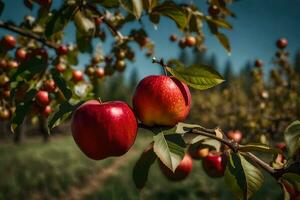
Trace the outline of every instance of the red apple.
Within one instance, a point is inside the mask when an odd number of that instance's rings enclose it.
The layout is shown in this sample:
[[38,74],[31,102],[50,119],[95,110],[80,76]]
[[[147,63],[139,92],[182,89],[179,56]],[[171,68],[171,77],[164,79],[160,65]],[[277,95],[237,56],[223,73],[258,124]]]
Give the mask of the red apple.
[[97,26],[101,25],[103,21],[102,18],[103,17],[97,17],[93,20],[95,21],[95,25]]
[[50,80],[46,80],[44,83],[44,89],[49,92],[54,92],[56,88],[56,85],[54,80],[52,79],[48,79]]
[[42,113],[43,116],[48,117],[53,111],[51,107],[52,106],[47,105],[47,106],[43,108]]
[[8,60],[7,67],[10,69],[14,69],[19,67],[19,63],[18,62],[14,60],[10,60],[9,62]]
[[207,175],[211,177],[221,177],[224,175],[226,167],[226,160],[225,155],[221,154],[223,153],[214,152],[210,152],[202,161],[203,168]]
[[238,143],[240,143],[243,137],[243,134],[238,130],[232,130],[228,132],[227,135],[228,138],[237,142]]
[[218,6],[214,5],[210,5],[212,6],[209,6],[208,11],[209,15],[214,16],[212,17],[216,17],[220,12],[220,8],[219,10]]
[[52,0],[37,0],[37,3],[41,5],[39,6],[50,6],[52,2]]
[[170,41],[175,42],[177,40],[177,36],[174,34],[173,33],[170,37]]
[[96,76],[99,78],[103,78],[105,76],[105,72],[103,68],[98,68],[96,71]]
[[73,70],[72,75],[73,80],[77,82],[84,80],[83,79],[83,72],[79,70]]
[[196,45],[196,38],[192,36],[187,36],[185,39],[185,46],[189,46],[190,47]]
[[49,95],[47,91],[41,90],[36,94],[36,102],[41,106],[45,106],[49,105],[50,101]]
[[183,37],[182,40],[181,38],[178,44],[181,49],[184,49],[186,47],[185,40]]
[[1,43],[3,46],[5,50],[9,50],[14,48],[15,47],[17,42],[16,41],[15,37],[11,35],[5,35],[2,39]]
[[31,54],[34,56],[37,56],[41,58],[42,59],[47,60],[48,58],[48,51],[47,53],[46,49],[42,48],[36,48],[38,49],[34,49]]
[[259,59],[258,58],[255,62],[255,66],[259,68],[263,67],[263,61]]
[[149,41],[149,39],[147,37],[143,36],[140,37],[139,38],[138,36],[137,41],[140,46],[141,47],[145,47],[146,45]]
[[0,119],[3,120],[9,120],[11,116],[11,114],[10,110],[6,108],[0,107]]
[[160,161],[159,164],[160,168],[162,172],[166,177],[167,178],[172,181],[179,181],[183,180],[189,175],[192,170],[193,162],[191,157],[187,154],[186,153],[183,159],[178,166],[174,172],[171,170]]
[[91,100],[86,102],[75,111],[72,119],[71,128],[74,140],[85,155],[94,160],[100,160],[112,156],[120,156],[126,153],[132,146],[135,140],[137,132],[137,121],[131,108],[124,102],[117,101],[102,103],[95,100]]
[[3,69],[7,68],[7,61],[5,59],[1,59],[0,62],[0,68]]
[[283,142],[279,142],[281,143],[277,143],[275,146],[283,151],[283,152],[286,151],[287,148],[285,143]]
[[58,55],[66,55],[68,53],[68,49],[66,45],[61,45],[56,49],[58,50],[56,50]]
[[288,40],[286,38],[283,38],[279,39],[276,43],[277,47],[281,49],[284,49],[288,44]]
[[22,61],[26,60],[27,53],[25,49],[22,48],[18,48],[15,53],[15,56],[18,61]]
[[186,118],[189,113],[191,104],[191,95],[189,89],[186,84],[182,83],[174,77],[170,77],[162,75],[153,75],[147,77],[140,81],[136,89],[135,93],[133,97],[133,105],[137,115],[140,120],[144,124],[148,126],[159,125],[172,126],[182,121]]

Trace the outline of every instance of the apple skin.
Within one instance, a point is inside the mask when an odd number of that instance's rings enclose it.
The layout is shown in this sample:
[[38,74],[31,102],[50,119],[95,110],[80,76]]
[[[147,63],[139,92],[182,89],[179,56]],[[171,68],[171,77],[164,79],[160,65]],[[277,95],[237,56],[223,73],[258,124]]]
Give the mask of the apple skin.
[[159,160],[159,165],[162,172],[166,177],[168,179],[172,181],[181,181],[185,179],[191,173],[193,164],[192,158],[187,154],[186,153],[183,159],[180,163],[176,169],[174,173],[166,166],[160,161]]
[[147,77],[140,81],[136,89],[135,93],[133,97],[133,103],[134,109],[138,117],[142,123],[148,126],[159,125],[169,126],[173,126],[182,121],[186,118],[189,113],[191,104],[191,95],[189,89],[186,84],[182,83],[174,77],[170,77],[162,75],[153,75]]
[[96,71],[96,76],[101,79],[102,78],[105,76],[105,72],[103,68],[98,68]]
[[281,49],[284,49],[288,44],[288,40],[286,38],[283,38],[279,39],[276,43],[277,47]]
[[125,103],[120,101],[116,101],[101,103],[95,100],[90,100],[81,105],[74,113],[71,125],[72,134],[75,141],[83,153],[88,157],[95,160],[100,160],[112,156],[120,156],[126,153],[134,143],[137,133],[137,120],[131,108]]
[[47,106],[42,110],[42,114],[44,117],[48,117],[53,111],[51,107],[52,106],[47,105],[49,106]]
[[243,137],[243,134],[238,130],[232,130],[228,132],[227,135],[228,138],[235,141],[235,142],[240,143]]
[[84,79],[83,76],[83,72],[79,70],[73,70],[72,73],[72,77],[75,82],[78,82],[83,80]]
[[8,50],[13,49],[16,45],[17,42],[14,36],[10,35],[5,35],[2,40],[2,44],[6,50]]
[[57,54],[60,55],[64,55],[68,54],[68,49],[66,45],[60,45],[57,49]]
[[215,152],[211,152],[202,160],[202,164],[203,168],[207,175],[213,178],[225,176],[224,175],[226,167],[226,159],[225,155],[220,153]]
[[255,62],[255,66],[259,68],[263,67],[263,61],[259,59],[258,58]]
[[54,80],[52,79],[48,79],[50,80],[46,80],[44,83],[44,89],[49,92],[54,92],[56,88],[56,85]]
[[209,153],[209,148],[205,147],[201,147],[193,146],[192,145],[188,148],[188,152],[191,157],[196,160],[199,160],[206,157]]
[[195,43],[197,42],[195,37],[191,36],[187,36],[185,39],[185,45],[191,47],[197,44]]
[[49,95],[47,91],[40,90],[36,95],[36,102],[41,106],[45,106],[49,105],[50,101]]
[[27,54],[26,50],[22,48],[18,48],[15,53],[15,56],[18,61],[22,61],[26,60],[27,56]]

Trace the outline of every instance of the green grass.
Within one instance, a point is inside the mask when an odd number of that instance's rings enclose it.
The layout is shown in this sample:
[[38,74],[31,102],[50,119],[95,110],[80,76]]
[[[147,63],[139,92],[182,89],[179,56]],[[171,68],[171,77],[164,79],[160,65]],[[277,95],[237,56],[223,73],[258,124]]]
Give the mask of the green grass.
[[63,193],[72,185],[82,184],[86,179],[93,176],[99,168],[106,166],[112,162],[112,159],[108,159],[100,162],[93,161],[87,158],[81,153],[71,137],[66,137],[64,138],[60,138],[45,144],[38,141],[32,141],[20,146],[16,146],[11,144],[1,144],[0,149],[0,199],[30,199],[31,195],[39,194],[43,196],[43,198],[49,198],[61,195]]

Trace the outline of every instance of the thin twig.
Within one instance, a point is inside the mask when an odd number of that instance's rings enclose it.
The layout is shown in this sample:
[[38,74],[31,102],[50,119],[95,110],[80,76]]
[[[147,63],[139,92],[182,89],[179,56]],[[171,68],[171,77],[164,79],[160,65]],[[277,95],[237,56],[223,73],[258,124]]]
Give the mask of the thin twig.
[[161,65],[162,69],[163,67],[164,73],[167,77],[168,72],[167,74],[167,70],[166,67],[167,69],[167,64],[165,64],[163,59],[162,57],[159,61],[155,59],[157,58],[153,57],[152,59],[152,63],[155,63]]
[[55,43],[51,42],[44,38],[31,32],[27,31],[12,24],[4,22],[0,20],[0,28],[2,28],[8,30],[9,30],[18,34],[35,40],[43,44],[44,45],[48,46],[50,48],[56,49],[57,47],[57,45]]
[[248,152],[246,153],[245,153],[249,158],[263,169],[272,175],[276,174],[274,173],[276,172],[274,168],[273,168],[265,162],[253,154],[249,152]]

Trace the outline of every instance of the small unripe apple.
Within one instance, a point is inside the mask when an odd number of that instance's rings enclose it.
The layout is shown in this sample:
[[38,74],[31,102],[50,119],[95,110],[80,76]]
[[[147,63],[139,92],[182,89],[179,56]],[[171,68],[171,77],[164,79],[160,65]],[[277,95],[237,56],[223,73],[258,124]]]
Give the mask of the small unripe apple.
[[14,69],[19,67],[19,63],[18,62],[14,60],[10,60],[9,62],[8,60],[7,67],[10,69]]
[[276,43],[277,47],[281,49],[284,49],[288,44],[288,40],[286,38],[283,38],[279,39]]
[[2,93],[3,97],[5,98],[9,98],[10,96],[10,90],[4,90]]
[[93,76],[95,73],[95,68],[93,66],[89,66],[85,69],[85,73],[89,76]]
[[5,59],[1,59],[0,62],[0,68],[3,69],[7,68],[7,61]]
[[126,54],[126,58],[131,61],[133,61],[135,59],[135,55],[133,51],[127,51]]
[[50,80],[46,80],[44,83],[44,89],[49,92],[54,92],[56,88],[56,85],[54,80],[52,79],[48,79]]
[[47,91],[41,90],[36,94],[36,100],[37,104],[43,107],[49,105],[50,101],[49,93]]
[[181,38],[178,44],[181,49],[184,49],[186,47],[185,40],[183,37],[182,40]]
[[102,78],[105,76],[105,72],[103,68],[98,68],[96,71],[96,76],[101,79]]
[[92,61],[91,59],[92,64],[97,64],[101,61],[102,57],[98,55],[94,55],[96,56],[93,56]]
[[131,108],[124,102],[117,101],[102,103],[95,100],[90,100],[83,104],[74,112],[71,125],[72,134],[75,141],[83,153],[91,159],[98,160],[113,156],[120,156],[126,153],[134,143],[137,132],[137,121]]
[[259,59],[258,58],[255,62],[255,66],[259,68],[263,67],[263,61]]
[[2,87],[6,85],[10,80],[8,76],[4,74],[1,74],[0,77],[0,86]]
[[191,104],[191,95],[189,89],[186,84],[182,83],[174,77],[170,77],[162,75],[153,75],[147,77],[140,81],[135,91],[133,98],[133,103],[134,109],[138,117],[142,123],[148,126],[158,125],[173,126],[182,121],[186,118],[189,113]]
[[190,47],[195,46],[197,41],[196,42],[196,38],[192,36],[187,36],[185,39],[185,45]]
[[59,72],[61,73],[65,72],[66,68],[67,67],[63,64],[58,63],[57,65],[56,63],[55,69]]
[[219,10],[218,6],[214,5],[210,5],[212,6],[209,6],[208,11],[209,15],[213,16],[214,17],[218,16],[220,12],[220,8]]
[[121,72],[125,70],[126,66],[126,64],[124,60],[117,60],[116,64],[115,65],[116,70]]
[[187,154],[186,153],[183,159],[177,167],[174,173],[172,170],[171,170],[160,161],[159,164],[160,168],[162,172],[166,177],[167,178],[172,181],[181,181],[185,179],[191,173],[193,164],[192,158]]
[[53,111],[51,107],[52,106],[47,105],[47,106],[43,108],[42,113],[43,116],[48,117]]
[[115,53],[116,57],[120,60],[123,60],[126,56],[126,51],[122,50],[120,50]]
[[209,148],[205,147],[202,147],[198,145],[195,146],[191,145],[188,150],[189,154],[193,159],[198,160],[206,157],[209,153]]
[[224,154],[216,152],[210,152],[204,159],[203,157],[202,163],[204,171],[206,172],[208,176],[213,177],[221,177],[224,175],[226,167],[226,158]]
[[243,134],[238,130],[231,130],[227,133],[227,137],[232,140],[233,140],[238,143],[240,143],[243,137]]
[[78,70],[73,70],[72,73],[72,77],[74,81],[78,82],[83,80],[83,75],[82,71]]
[[140,37],[139,38],[138,36],[137,41],[140,46],[141,47],[145,47],[146,45],[149,41],[149,39],[147,37],[143,36]]
[[3,46],[5,50],[10,50],[14,48],[15,48],[17,42],[14,36],[10,35],[5,35],[2,40],[1,43]]
[[18,61],[22,61],[26,60],[27,56],[27,54],[26,50],[22,48],[18,48],[15,53],[15,56]]
[[58,50],[56,50],[58,55],[66,55],[68,52],[68,47],[65,45],[61,45],[56,49]]
[[173,33],[170,37],[170,41],[175,42],[177,40],[177,36],[174,34]]

